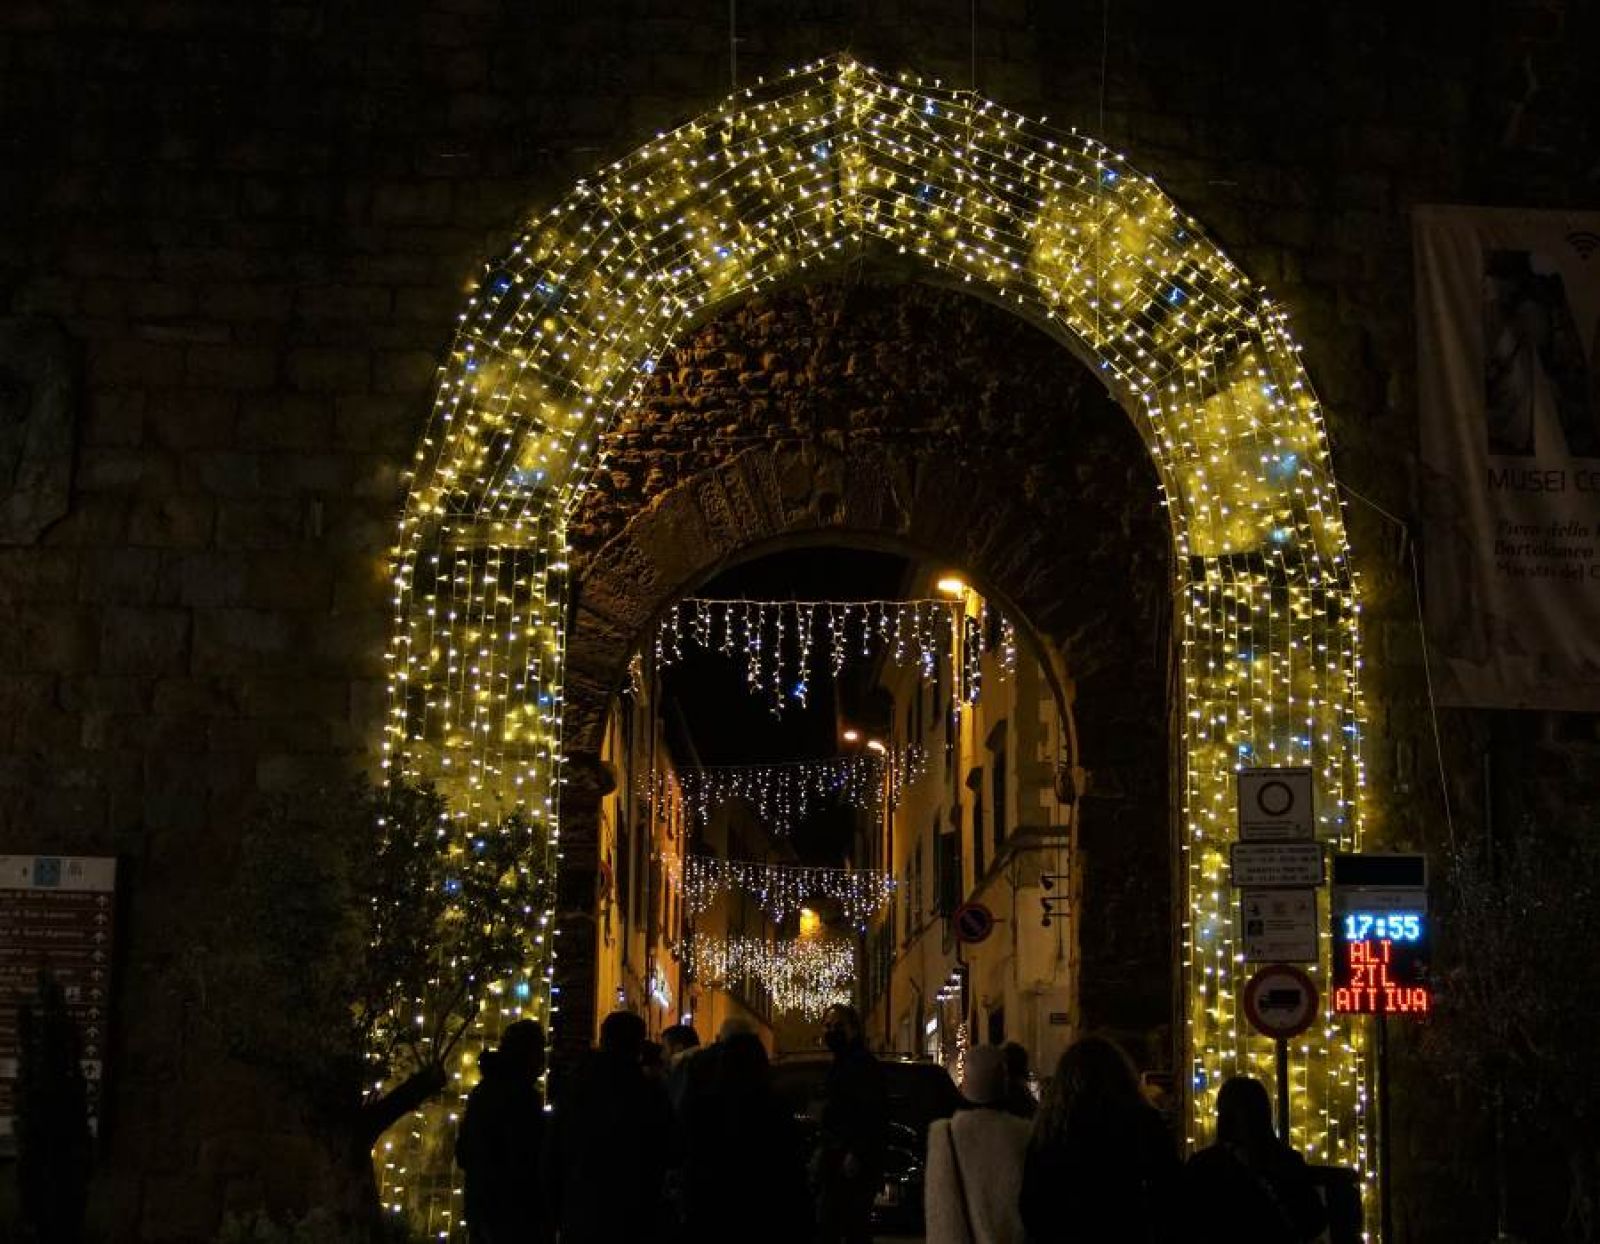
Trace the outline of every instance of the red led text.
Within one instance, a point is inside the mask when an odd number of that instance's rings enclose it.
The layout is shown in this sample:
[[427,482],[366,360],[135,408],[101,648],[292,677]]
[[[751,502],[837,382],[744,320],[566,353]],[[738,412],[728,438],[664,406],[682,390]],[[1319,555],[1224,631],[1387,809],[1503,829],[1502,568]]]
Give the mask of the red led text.
[[1393,940],[1350,941],[1342,946],[1344,961],[1336,964],[1335,981],[1332,1002],[1333,1013],[1382,1014],[1426,1014],[1430,1011],[1431,995],[1428,986],[1403,983],[1395,979],[1396,949]]

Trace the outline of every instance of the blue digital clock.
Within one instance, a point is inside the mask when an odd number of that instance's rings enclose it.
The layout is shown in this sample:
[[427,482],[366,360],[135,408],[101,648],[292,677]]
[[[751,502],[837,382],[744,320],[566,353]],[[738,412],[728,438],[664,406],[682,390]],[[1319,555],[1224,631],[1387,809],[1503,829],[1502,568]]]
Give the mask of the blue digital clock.
[[1377,912],[1354,911],[1343,914],[1344,941],[1349,942],[1372,940],[1385,940],[1402,943],[1419,943],[1424,935],[1424,919],[1422,913],[1391,911]]

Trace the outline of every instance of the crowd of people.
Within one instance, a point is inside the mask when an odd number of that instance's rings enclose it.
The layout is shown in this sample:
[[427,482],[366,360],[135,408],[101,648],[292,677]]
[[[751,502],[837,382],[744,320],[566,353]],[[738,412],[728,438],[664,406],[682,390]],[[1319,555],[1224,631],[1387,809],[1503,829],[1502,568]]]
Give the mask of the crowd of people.
[[[843,1004],[825,1013],[822,1036],[831,1054],[814,1136],[806,1138],[791,1110],[774,1092],[766,1050],[751,1026],[731,1019],[707,1047],[687,1024],[668,1028],[657,1046],[639,1016],[618,1010],[601,1024],[598,1048],[569,1076],[548,1113],[539,1099],[545,1035],[534,1021],[518,1021],[481,1060],[482,1078],[468,1099],[455,1154],[465,1174],[465,1216],[473,1244],[582,1244],[653,1239],[788,1244],[866,1244],[875,1198],[883,1185],[890,1112],[883,1067],[865,1044],[859,1015]],[[1029,1086],[1028,1054],[1018,1045],[976,1047],[966,1052],[962,1109],[929,1127],[924,1174],[927,1244],[1301,1244],[1319,1238],[1328,1216],[1304,1160],[1274,1134],[1267,1090],[1254,1078],[1234,1077],[1218,1093],[1216,1141],[1183,1163],[1168,1125],[1146,1099],[1132,1064],[1114,1043],[1087,1036],[1066,1049],[1037,1102]]]

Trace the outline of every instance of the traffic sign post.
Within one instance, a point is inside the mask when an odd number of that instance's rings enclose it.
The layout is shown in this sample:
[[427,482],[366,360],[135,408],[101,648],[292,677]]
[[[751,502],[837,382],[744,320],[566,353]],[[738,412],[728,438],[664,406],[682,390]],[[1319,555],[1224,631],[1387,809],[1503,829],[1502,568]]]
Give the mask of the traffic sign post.
[[1427,970],[1429,935],[1426,857],[1420,854],[1345,854],[1332,857],[1333,1011],[1339,1014],[1372,1014],[1376,1019],[1377,1095],[1380,1215],[1385,1237],[1391,1236],[1392,1198],[1390,1187],[1391,1149],[1388,1102],[1389,1069],[1387,1023],[1389,1015],[1416,1016],[1431,1012],[1432,992]]
[[996,919],[986,905],[976,902],[967,902],[957,908],[952,917],[954,936],[957,942],[968,945],[975,945],[987,939],[993,931]]
[[1302,969],[1286,964],[1274,964],[1258,970],[1246,984],[1241,1000],[1245,1016],[1256,1030],[1275,1041],[1279,1136],[1287,1143],[1289,1136],[1290,1095],[1288,1041],[1306,1031],[1315,1021],[1319,1009],[1316,986]]

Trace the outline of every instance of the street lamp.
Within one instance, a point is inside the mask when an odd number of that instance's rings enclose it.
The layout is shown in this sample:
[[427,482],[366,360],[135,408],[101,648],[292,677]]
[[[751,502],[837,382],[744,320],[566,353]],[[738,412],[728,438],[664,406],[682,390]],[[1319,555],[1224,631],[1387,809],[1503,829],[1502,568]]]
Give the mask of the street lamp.
[[963,580],[957,576],[947,575],[939,579],[936,584],[937,590],[942,594],[955,598],[959,598],[963,596],[966,590],[966,586]]

